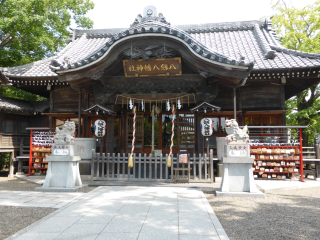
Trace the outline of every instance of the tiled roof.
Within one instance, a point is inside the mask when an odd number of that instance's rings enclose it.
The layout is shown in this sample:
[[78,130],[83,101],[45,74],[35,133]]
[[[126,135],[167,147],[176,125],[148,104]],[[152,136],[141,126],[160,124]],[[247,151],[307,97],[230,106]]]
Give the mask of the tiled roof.
[[3,96],[0,95],[0,109],[11,110],[9,111],[28,112],[32,112],[30,113],[37,112],[43,112],[49,109],[49,101],[44,102],[40,101],[41,102],[29,101],[11,98]]
[[150,21],[139,23],[128,29],[119,28],[115,29],[89,30],[73,30],[73,40],[59,53],[53,57],[30,64],[16,67],[6,68],[0,68],[4,76],[11,77],[53,77],[58,75],[55,71],[73,69],[99,60],[111,46],[121,39],[135,35],[144,34],[164,34],[177,37],[183,41],[198,55],[212,61],[251,68],[254,61],[253,70],[265,70],[295,68],[314,67],[320,67],[320,55],[300,52],[283,48],[279,43],[269,21],[265,20],[260,20],[256,21],[249,21],[225,23],[216,23],[192,25],[182,25],[172,26],[160,22]]

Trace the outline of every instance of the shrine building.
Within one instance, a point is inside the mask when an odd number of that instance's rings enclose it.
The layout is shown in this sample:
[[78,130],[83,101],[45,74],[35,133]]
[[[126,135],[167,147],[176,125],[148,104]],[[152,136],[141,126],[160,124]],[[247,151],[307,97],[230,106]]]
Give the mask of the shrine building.
[[[148,6],[126,28],[94,29],[87,30],[75,29],[70,33],[70,43],[55,56],[25,65],[0,69],[1,84],[9,84],[29,92],[49,98],[49,107],[30,113],[23,126],[27,127],[34,126],[36,118],[41,118],[37,127],[60,127],[67,120],[76,122],[77,128],[77,137],[88,138],[95,137],[93,128],[95,120],[103,117],[107,124],[107,133],[103,140],[103,151],[107,153],[129,153],[131,150],[133,114],[131,107],[136,105],[137,113],[135,153],[151,153],[153,138],[154,148],[164,154],[169,153],[172,124],[172,103],[175,107],[175,129],[173,154],[185,149],[189,153],[203,153],[206,148],[206,142],[200,131],[200,120],[206,115],[202,112],[193,112],[189,110],[205,102],[220,108],[220,111],[207,114],[214,121],[214,131],[209,141],[210,148],[216,149],[216,137],[226,136],[225,120],[236,118],[240,125],[259,126],[279,126],[286,125],[286,116],[285,101],[311,86],[319,83],[320,71],[320,55],[291,50],[282,47],[269,19],[249,21],[179,25],[174,25],[152,6]],[[3,149],[14,145],[10,138],[27,135],[25,131],[19,133],[17,128],[6,128],[6,124],[18,125],[19,114],[1,109],[0,145]],[[94,105],[99,105],[103,115],[96,115]],[[152,129],[152,111],[154,115],[154,126]],[[8,146],[2,145],[6,137]]]

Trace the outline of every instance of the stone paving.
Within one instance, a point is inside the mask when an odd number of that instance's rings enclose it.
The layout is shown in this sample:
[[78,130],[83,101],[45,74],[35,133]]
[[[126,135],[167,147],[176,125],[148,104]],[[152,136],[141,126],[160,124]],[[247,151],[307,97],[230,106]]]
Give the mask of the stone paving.
[[[70,203],[37,222],[6,239],[16,239],[20,240],[35,239],[130,239],[169,239],[192,240],[199,239],[203,240],[210,239],[229,239],[203,193],[200,189],[192,188],[158,187],[109,186],[107,187],[99,187],[92,191],[79,197],[77,200]],[[52,196],[60,193],[50,193]],[[64,197],[67,193],[61,193]]]
[[57,208],[61,208],[69,203],[74,201],[83,195],[85,193],[55,193],[51,192],[49,193],[45,192],[25,191],[0,191],[0,206],[4,206],[27,207],[38,207]]

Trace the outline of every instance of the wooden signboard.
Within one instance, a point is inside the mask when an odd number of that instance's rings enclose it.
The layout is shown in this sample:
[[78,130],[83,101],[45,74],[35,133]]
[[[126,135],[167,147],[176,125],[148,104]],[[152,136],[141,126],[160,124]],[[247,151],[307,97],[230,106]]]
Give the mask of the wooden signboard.
[[181,60],[180,56],[177,58],[155,59],[150,61],[144,61],[140,59],[136,61],[132,60],[123,60],[123,64],[125,76],[126,78],[135,77],[161,76],[178,76],[182,75]]

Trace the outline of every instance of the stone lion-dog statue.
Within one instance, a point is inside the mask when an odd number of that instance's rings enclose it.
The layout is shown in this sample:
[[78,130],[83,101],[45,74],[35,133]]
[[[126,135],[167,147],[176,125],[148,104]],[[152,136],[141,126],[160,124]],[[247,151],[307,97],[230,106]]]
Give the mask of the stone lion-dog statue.
[[232,120],[226,120],[225,124],[225,128],[228,135],[226,137],[228,144],[234,142],[248,142],[249,138],[248,131],[248,129],[246,125],[243,129],[240,129],[236,120],[234,119],[230,119]]
[[54,140],[56,144],[68,144],[73,145],[74,143],[74,136],[73,138],[75,131],[75,123],[73,122],[65,121],[65,122],[61,131],[57,126],[56,129],[56,133],[54,136]]

